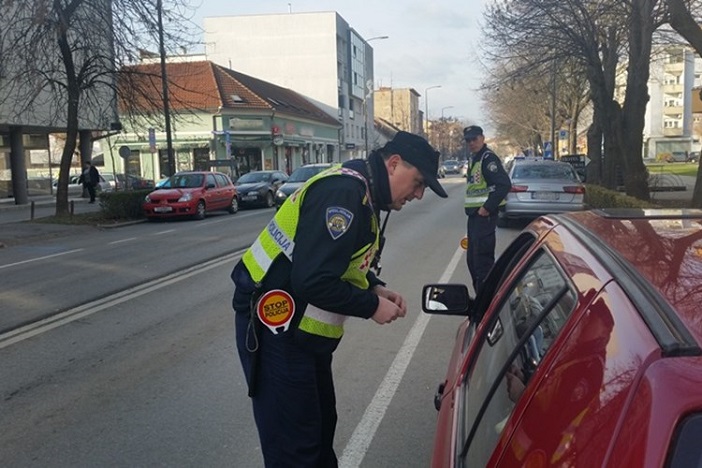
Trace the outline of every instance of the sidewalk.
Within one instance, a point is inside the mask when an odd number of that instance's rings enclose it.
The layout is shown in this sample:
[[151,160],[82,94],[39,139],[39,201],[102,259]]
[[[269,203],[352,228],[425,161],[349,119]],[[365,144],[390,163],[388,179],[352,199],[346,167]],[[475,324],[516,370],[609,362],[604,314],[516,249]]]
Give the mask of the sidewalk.
[[[0,248],[39,242],[48,239],[87,233],[97,228],[93,226],[58,224],[31,222],[32,212],[32,202],[34,202],[34,219],[55,215],[55,199],[51,196],[36,196],[29,199],[30,203],[23,205],[16,205],[14,199],[10,198],[0,200]],[[87,199],[81,198],[69,198],[69,205],[72,201],[76,213],[82,213],[100,210],[99,203],[89,204]]]

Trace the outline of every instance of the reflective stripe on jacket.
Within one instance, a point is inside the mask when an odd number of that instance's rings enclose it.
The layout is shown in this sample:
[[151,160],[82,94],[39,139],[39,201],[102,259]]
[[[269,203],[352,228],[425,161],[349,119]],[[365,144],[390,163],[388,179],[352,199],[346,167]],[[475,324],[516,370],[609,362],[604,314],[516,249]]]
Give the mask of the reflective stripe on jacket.
[[[487,202],[489,194],[495,190],[495,186],[488,186],[487,180],[483,176],[482,168],[483,162],[487,155],[492,153],[485,151],[479,161],[472,164],[467,179],[466,191],[465,195],[464,208],[479,208]],[[499,205],[507,204],[504,198]]]
[[[284,255],[292,262],[295,245],[294,240],[297,233],[301,207],[306,193],[311,185],[326,177],[350,176],[362,180],[367,188],[363,203],[369,206],[369,212],[373,213],[371,224],[374,242],[364,245],[354,253],[341,279],[348,282],[361,289],[368,289],[369,285],[367,277],[371,262],[379,246],[379,234],[378,221],[374,211],[366,179],[359,173],[350,169],[337,166],[314,176],[285,201],[274,217],[243,256],[242,260],[253,280],[257,283],[261,283],[274,262],[280,255]],[[343,334],[343,326],[346,316],[324,310],[309,303],[297,329],[316,336],[338,341]]]

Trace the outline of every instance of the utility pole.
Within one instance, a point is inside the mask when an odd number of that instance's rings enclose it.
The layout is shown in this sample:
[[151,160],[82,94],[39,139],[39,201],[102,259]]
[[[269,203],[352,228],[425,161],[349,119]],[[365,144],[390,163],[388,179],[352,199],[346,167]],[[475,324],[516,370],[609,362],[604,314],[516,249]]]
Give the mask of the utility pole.
[[425,133],[427,137],[427,140],[429,140],[429,117],[428,92],[429,90],[437,88],[441,88],[441,85],[436,85],[425,88],[425,92],[424,96],[425,100]]
[[161,72],[162,90],[163,108],[165,120],[167,147],[167,156],[169,176],[175,174],[175,162],[173,150],[169,105],[168,84],[166,69],[166,58],[164,40],[164,35],[162,15],[162,0],[157,0],[157,10],[159,34],[159,45]]
[[[364,145],[365,157],[368,158],[369,148],[369,127],[368,122],[369,118],[368,107],[368,97],[372,98],[374,89],[373,81],[372,79],[365,82],[366,88],[364,91],[363,107],[364,117]],[[376,36],[365,40],[367,46],[370,47],[368,43],[374,40],[384,40],[390,37],[386,35],[381,36]],[[368,64],[366,63],[364,68],[368,71]],[[364,61],[365,59],[365,53],[364,55]]]

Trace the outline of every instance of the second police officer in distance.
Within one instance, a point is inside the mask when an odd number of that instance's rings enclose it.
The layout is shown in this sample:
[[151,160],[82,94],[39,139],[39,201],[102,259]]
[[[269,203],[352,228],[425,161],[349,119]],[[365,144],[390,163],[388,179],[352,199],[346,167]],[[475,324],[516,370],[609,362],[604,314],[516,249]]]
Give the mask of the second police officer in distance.
[[426,186],[442,197],[447,196],[437,179],[438,154],[422,137],[405,132],[399,132],[385,147],[371,153],[368,160],[352,160],[313,177],[287,200],[232,272],[235,287],[234,302],[238,352],[248,383],[266,467],[292,466],[317,467],[337,467],[333,444],[337,417],[331,365],[332,354],[342,337],[345,317],[371,318],[378,323],[388,323],[406,314],[406,301],[401,295],[385,287],[370,269],[376,251],[380,248],[382,233],[379,223],[379,211],[400,210],[406,202],[422,198]]
[[464,128],[464,136],[470,155],[468,162],[467,181],[464,207],[467,217],[467,231],[468,245],[466,258],[474,289],[476,294],[494,263],[496,240],[496,227],[499,207],[505,204],[505,198],[511,187],[511,182],[498,157],[485,143],[482,128],[476,125]]

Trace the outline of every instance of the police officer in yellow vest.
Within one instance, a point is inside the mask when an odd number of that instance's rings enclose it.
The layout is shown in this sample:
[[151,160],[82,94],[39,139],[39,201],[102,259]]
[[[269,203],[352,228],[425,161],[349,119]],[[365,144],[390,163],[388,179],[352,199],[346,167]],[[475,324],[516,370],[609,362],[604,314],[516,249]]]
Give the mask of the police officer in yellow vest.
[[342,337],[347,317],[371,318],[381,325],[406,315],[406,301],[401,295],[387,288],[371,269],[380,249],[383,235],[379,220],[380,211],[400,210],[406,202],[422,198],[426,186],[443,198],[448,196],[437,180],[439,155],[423,137],[399,131],[385,146],[371,153],[367,160],[352,160],[327,170],[312,178],[287,199],[232,272],[238,353],[246,376],[266,467],[337,467],[333,444],[337,416],[331,366],[333,353]]
[[470,154],[465,197],[465,212],[468,217],[467,224],[468,245],[466,258],[474,289],[476,294],[494,263],[498,207],[505,204],[505,198],[511,187],[511,182],[499,158],[485,143],[482,127],[474,125],[464,128],[464,137]]

